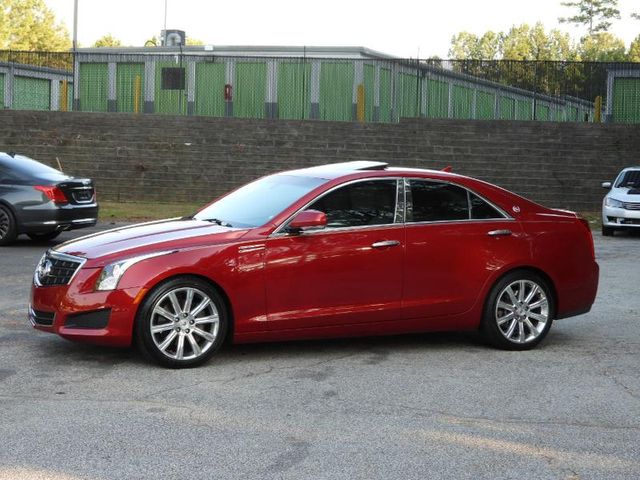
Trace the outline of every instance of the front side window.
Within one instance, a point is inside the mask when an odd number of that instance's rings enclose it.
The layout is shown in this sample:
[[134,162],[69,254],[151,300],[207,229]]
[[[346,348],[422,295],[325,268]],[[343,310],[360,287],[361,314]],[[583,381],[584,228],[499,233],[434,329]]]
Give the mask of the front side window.
[[397,182],[394,178],[389,180],[371,180],[354,183],[337,189],[322,197],[307,208],[322,211],[327,215],[327,228],[353,227],[390,224],[394,223],[395,217]]
[[409,184],[410,186],[411,204],[407,211],[407,222],[427,222],[461,220],[470,219],[467,191],[460,187],[445,183],[419,180],[410,180]]

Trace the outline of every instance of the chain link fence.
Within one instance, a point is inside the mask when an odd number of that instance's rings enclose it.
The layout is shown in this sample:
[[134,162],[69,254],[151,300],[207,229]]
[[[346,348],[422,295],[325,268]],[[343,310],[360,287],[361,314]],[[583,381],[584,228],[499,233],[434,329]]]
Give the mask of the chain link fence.
[[375,122],[396,122],[403,118],[453,118],[462,119],[640,123],[640,64],[626,63],[423,60],[364,58],[222,56],[207,52],[158,52],[130,53],[112,50],[104,54],[94,49],[76,53],[28,52],[0,52],[0,101],[5,108],[102,112],[123,112],[224,117]]

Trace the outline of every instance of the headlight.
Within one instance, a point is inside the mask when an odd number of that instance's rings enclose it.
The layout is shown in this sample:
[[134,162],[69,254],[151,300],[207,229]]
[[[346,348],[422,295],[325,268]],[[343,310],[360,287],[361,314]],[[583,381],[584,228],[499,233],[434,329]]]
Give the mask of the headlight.
[[624,203],[618,200],[617,200],[610,197],[606,197],[605,200],[605,205],[609,207],[622,208]]
[[158,256],[170,254],[175,251],[168,251],[166,252],[159,252],[143,255],[112,263],[107,265],[103,268],[95,286],[95,291],[103,291],[114,290],[117,286],[120,280],[128,268],[141,261]]

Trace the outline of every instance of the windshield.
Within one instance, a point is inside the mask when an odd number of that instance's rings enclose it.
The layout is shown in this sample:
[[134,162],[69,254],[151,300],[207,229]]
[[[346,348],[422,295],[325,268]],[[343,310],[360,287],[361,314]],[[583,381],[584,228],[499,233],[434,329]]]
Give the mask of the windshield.
[[617,188],[621,187],[634,188],[640,188],[640,170],[630,170],[621,175],[615,186]]
[[197,213],[193,218],[200,220],[205,220],[240,228],[261,226],[265,224],[297,200],[318,186],[326,182],[325,179],[284,175],[273,175],[255,181],[244,186],[224,197]]

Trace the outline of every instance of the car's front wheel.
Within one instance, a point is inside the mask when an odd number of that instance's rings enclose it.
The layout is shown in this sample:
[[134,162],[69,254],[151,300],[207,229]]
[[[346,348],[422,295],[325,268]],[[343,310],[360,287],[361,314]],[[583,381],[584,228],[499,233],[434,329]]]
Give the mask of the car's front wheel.
[[605,236],[613,236],[615,231],[616,230],[612,227],[602,226],[602,235]]
[[144,354],[161,365],[172,368],[194,367],[201,364],[211,357],[220,347],[224,341],[228,329],[229,315],[224,301],[216,289],[205,281],[195,277],[179,277],[163,283],[149,294],[142,304],[136,319],[136,339],[139,347]]
[[0,246],[8,245],[14,242],[17,236],[17,226],[13,215],[11,211],[4,205],[0,205]]
[[525,350],[535,347],[547,334],[551,326],[555,310],[555,302],[548,282],[540,276],[532,272],[526,271],[515,271],[506,275],[495,284],[488,297],[485,307],[481,325],[481,331],[486,339],[495,346],[503,349],[514,350]]

